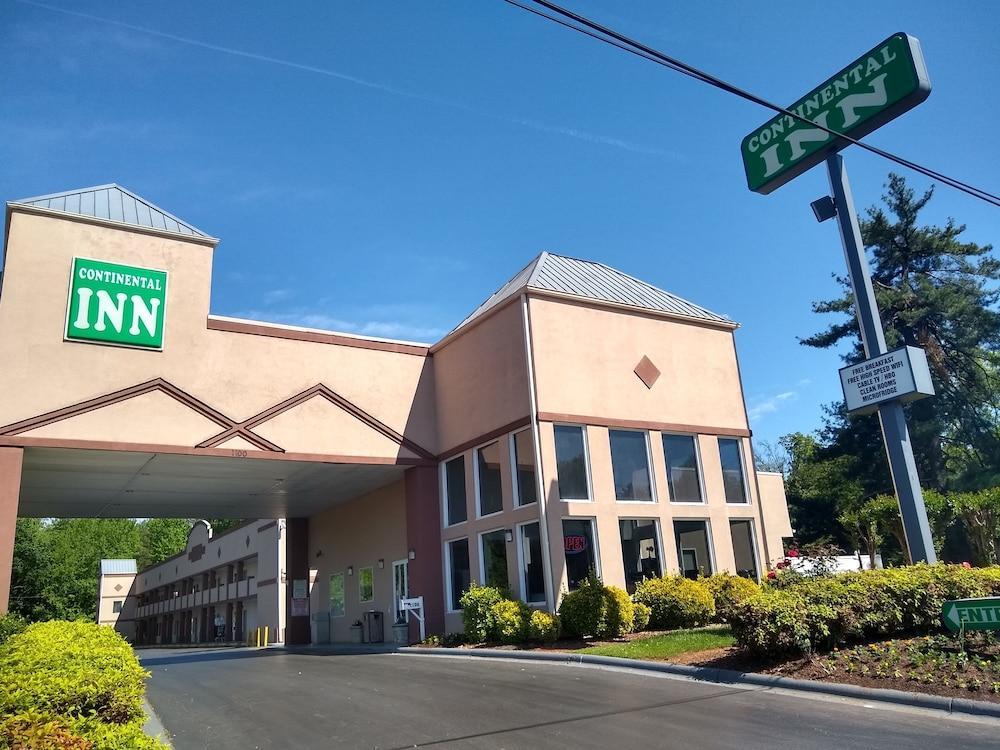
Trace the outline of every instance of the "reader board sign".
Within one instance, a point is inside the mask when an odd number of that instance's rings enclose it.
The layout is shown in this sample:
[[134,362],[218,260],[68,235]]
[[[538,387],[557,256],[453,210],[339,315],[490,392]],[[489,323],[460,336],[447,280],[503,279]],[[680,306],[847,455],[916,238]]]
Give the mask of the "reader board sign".
[[942,619],[946,627],[953,632],[961,630],[1000,630],[1000,598],[974,598],[970,599],[952,600],[944,602],[942,610]]
[[924,351],[918,348],[906,346],[841,369],[840,377],[848,412],[852,414],[865,414],[874,412],[881,403],[892,400],[910,401],[933,395],[934,391]]
[[400,599],[400,603],[402,611],[409,611],[422,610],[423,606],[423,597],[417,597],[415,598],[406,598]]
[[75,257],[72,263],[65,333],[66,340],[160,350],[163,344],[167,282],[168,274],[164,271]]
[[[931,91],[931,86],[918,39],[901,32],[891,36],[786,109],[811,122],[855,139],[859,139],[925,100]],[[753,191],[766,195],[823,160],[829,155],[844,148],[849,143],[790,115],[780,114],[746,136],[742,141],[741,148],[748,186]]]

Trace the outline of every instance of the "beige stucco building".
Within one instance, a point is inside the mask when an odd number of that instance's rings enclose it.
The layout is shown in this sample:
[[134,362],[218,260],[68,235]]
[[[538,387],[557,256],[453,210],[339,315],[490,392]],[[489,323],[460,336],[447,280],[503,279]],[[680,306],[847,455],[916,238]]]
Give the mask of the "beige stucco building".
[[285,518],[279,578],[285,577],[286,641],[348,640],[352,623],[372,609],[395,621],[400,596],[422,597],[429,632],[460,628],[457,599],[470,581],[495,583],[539,607],[550,607],[592,567],[609,583],[630,587],[643,576],[680,571],[692,576],[727,569],[756,577],[782,554],[782,538],[791,535],[781,476],[756,472],[734,338],[736,323],[602,264],[542,252],[440,342],[419,344],[212,316],[209,295],[215,239],[115,185],[8,203],[0,308],[0,586],[0,605],[6,603],[14,517],[75,515]]
[[136,602],[133,592],[134,583],[137,571],[135,559],[102,559],[99,565],[96,612],[96,624],[113,627],[129,641],[135,641],[135,626],[134,622]]

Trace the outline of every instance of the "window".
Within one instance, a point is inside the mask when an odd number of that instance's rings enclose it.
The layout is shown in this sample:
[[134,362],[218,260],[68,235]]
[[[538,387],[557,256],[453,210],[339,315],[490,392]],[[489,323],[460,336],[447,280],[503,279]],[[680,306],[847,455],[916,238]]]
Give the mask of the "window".
[[652,501],[652,496],[648,460],[647,441],[645,432],[614,430],[609,432],[616,499],[620,501]]
[[698,456],[695,437],[690,435],[676,435],[664,434],[662,437],[670,496],[671,502],[703,503],[698,462]]
[[362,602],[371,602],[374,598],[374,576],[372,567],[359,568],[359,600]]
[[752,524],[749,519],[730,520],[730,525],[736,571],[738,575],[757,580],[758,574]]
[[522,580],[522,598],[529,603],[542,603],[546,602],[542,553],[539,522],[523,524],[519,529],[520,537]]
[[341,617],[345,615],[345,578],[343,573],[331,574],[329,580],[329,611],[330,617]]
[[500,460],[500,442],[494,442],[477,450],[479,509],[480,516],[485,516],[502,511],[502,498]]
[[471,583],[468,538],[448,542],[447,547],[449,592],[450,596],[450,609],[456,611],[461,609],[461,597],[464,592],[469,589]]
[[748,502],[744,478],[740,444],[740,440],[729,438],[719,438],[718,441],[723,474],[725,494],[727,503],[745,504]]
[[483,578],[484,585],[497,588],[504,592],[509,589],[505,530],[499,529],[481,535]]
[[674,532],[678,550],[678,558],[682,574],[686,577],[692,579],[710,576],[713,572],[707,522],[699,521],[680,520],[674,522]]
[[450,526],[467,520],[465,457],[460,456],[449,461],[445,464],[446,525]]
[[619,525],[625,573],[626,587],[629,593],[633,593],[637,584],[644,579],[659,577],[663,574],[659,547],[656,520],[620,520]]
[[584,428],[580,426],[556,425],[554,429],[557,461],[557,477],[560,500],[590,500]]
[[517,494],[517,504],[521,506],[537,502],[537,488],[535,478],[535,471],[534,448],[532,431],[528,429],[514,434],[512,439],[513,451],[513,461],[515,480],[514,484]]
[[113,613],[121,613],[123,606],[123,600],[114,600],[113,603]]
[[562,521],[567,575],[570,590],[575,590],[584,579],[592,572],[597,572],[596,565],[596,555],[594,544],[593,522],[589,519],[566,519]]

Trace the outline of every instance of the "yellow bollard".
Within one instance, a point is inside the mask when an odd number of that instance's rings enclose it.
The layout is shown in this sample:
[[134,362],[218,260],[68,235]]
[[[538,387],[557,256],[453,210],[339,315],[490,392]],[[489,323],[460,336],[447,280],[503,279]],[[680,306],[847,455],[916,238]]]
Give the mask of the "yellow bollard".
[[261,634],[259,626],[256,630],[256,646],[259,648],[261,644]]
[[267,647],[268,645],[269,626],[265,625],[264,628],[264,644],[263,642],[264,647]]

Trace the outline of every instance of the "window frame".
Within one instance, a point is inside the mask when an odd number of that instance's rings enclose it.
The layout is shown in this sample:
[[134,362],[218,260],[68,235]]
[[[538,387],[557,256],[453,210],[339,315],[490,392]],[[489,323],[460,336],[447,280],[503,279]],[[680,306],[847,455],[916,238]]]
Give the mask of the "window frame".
[[[543,532],[542,524],[539,519],[517,523],[515,529],[515,536],[517,551],[517,563],[520,600],[530,606],[544,606],[548,604],[547,581],[547,574],[544,547],[541,536]],[[527,588],[525,579],[526,571],[523,551],[524,547],[522,533],[523,528],[532,525],[537,525],[539,530],[539,545],[541,558],[540,563],[542,567],[543,600],[529,601],[527,597]]]
[[[481,586],[489,586],[486,576],[484,537],[488,534],[507,531],[505,526],[486,529],[477,533],[479,560],[479,580]],[[507,572],[507,585],[505,588],[509,589],[510,569],[510,558],[507,552],[506,545],[507,547],[506,535],[504,534],[504,543]]]
[[124,600],[112,600],[112,614],[119,614],[123,611],[124,607]]
[[331,594],[330,580],[336,576],[340,576],[343,581],[342,587],[343,597],[343,612],[338,615],[333,614],[332,606],[327,607],[331,619],[346,617],[346,574],[343,570],[338,572],[330,573],[328,577],[328,584],[327,599],[328,605],[332,605]]
[[[755,575],[755,580],[759,583],[762,578],[762,574],[760,556],[757,541],[756,525],[753,517],[744,517],[739,516],[728,518],[730,534],[730,543],[732,546],[732,524],[735,522],[745,522],[749,524],[751,553],[754,561]],[[735,547],[733,553],[734,568],[736,567],[735,552]],[[738,571],[734,574],[739,575]]]
[[441,491],[441,518],[442,528],[446,529],[458,527],[468,522],[469,516],[468,510],[467,483],[466,479],[465,495],[466,515],[465,520],[454,523],[449,523],[449,510],[447,465],[453,461],[460,459],[463,461],[463,468],[467,468],[466,454],[464,451],[458,454],[440,462],[440,472],[439,479]]
[[500,480],[500,509],[486,514],[482,514],[480,471],[479,454],[481,450],[494,444],[497,444],[499,457],[502,458],[501,438],[498,437],[488,441],[474,448],[472,452],[474,469],[474,484],[475,500],[476,520],[480,520],[497,516],[505,512],[503,487],[502,478],[502,465],[498,468],[498,472]]
[[[696,433],[689,433],[669,431],[670,432],[661,432],[661,447],[663,451],[664,465],[668,500],[671,505],[686,506],[704,506],[707,502],[707,488],[705,483],[704,468],[701,451],[700,441]],[[693,440],[699,490],[701,501],[685,501],[675,500],[670,483],[670,469],[664,437],[689,437]]]
[[595,503],[591,466],[591,459],[589,449],[589,434],[588,425],[584,424],[567,422],[555,422],[553,426],[553,446],[555,450],[556,464],[555,468],[557,485],[559,487],[558,467],[559,459],[555,430],[559,427],[566,427],[580,429],[582,437],[585,481],[588,494],[587,498],[562,498],[560,489],[560,501],[569,503],[580,502]]
[[719,571],[716,561],[717,560],[712,529],[712,524],[710,519],[706,517],[671,517],[671,531],[673,532],[674,546],[678,555],[678,573],[683,576],[684,572],[681,556],[681,550],[679,537],[676,531],[675,522],[700,522],[704,524],[705,532],[707,539],[706,544],[709,557],[709,563],[710,571],[709,575],[713,575]]
[[510,433],[508,437],[511,480],[512,484],[512,504],[514,509],[536,505],[538,501],[537,496],[534,501],[525,503],[521,502],[521,494],[520,477],[517,459],[516,437],[520,434],[526,432],[531,434],[533,472],[535,479],[535,492],[538,493],[537,484],[538,468],[535,464],[536,453],[535,452],[533,427],[529,426]]
[[[719,464],[723,479],[723,500],[728,505],[740,507],[752,506],[752,502],[749,479],[747,472],[747,465],[742,438],[721,435],[716,438],[717,445],[719,452]],[[736,442],[740,463],[740,475],[743,487],[743,493],[745,498],[745,502],[730,502],[726,494],[725,487],[725,471],[722,461],[721,446],[723,440],[730,440]]]
[[[370,603],[375,601],[375,585],[374,566],[364,566],[358,568],[358,586],[359,604]],[[367,599],[362,597],[362,575],[365,570],[371,571],[371,598]]]
[[470,536],[462,536],[451,539],[444,540],[444,567],[445,589],[447,594],[446,609],[446,614],[462,613],[463,608],[451,608],[455,598],[453,589],[452,560],[451,544],[465,540],[470,560],[469,568],[470,586],[474,582],[472,578],[471,555],[471,549],[469,543]]
[[[611,470],[612,485],[614,490],[616,504],[650,505],[658,502],[658,496],[653,471],[649,430],[626,428],[608,427],[608,442]],[[646,454],[646,469],[650,490],[651,499],[647,500],[628,499],[622,500],[617,497],[617,489],[614,485],[614,456],[611,437],[612,432],[632,432],[642,434],[644,438]]]
[[[603,580],[600,543],[597,528],[597,515],[573,516],[564,516],[560,518],[560,538],[565,538],[565,531],[563,525],[563,521],[588,521],[590,524],[594,550],[594,567],[596,575]],[[568,567],[565,561],[565,544],[561,551],[564,557],[563,566],[566,582],[567,590],[573,591],[569,587]]]
[[[654,525],[654,532],[657,545],[658,559],[660,570],[660,578],[668,573],[663,542],[661,517],[655,516],[649,516],[645,517],[637,516],[621,516],[617,518],[619,539],[619,547],[622,543],[621,534],[621,521],[652,521]],[[624,573],[624,555],[622,561]],[[628,583],[626,575],[626,585]]]

